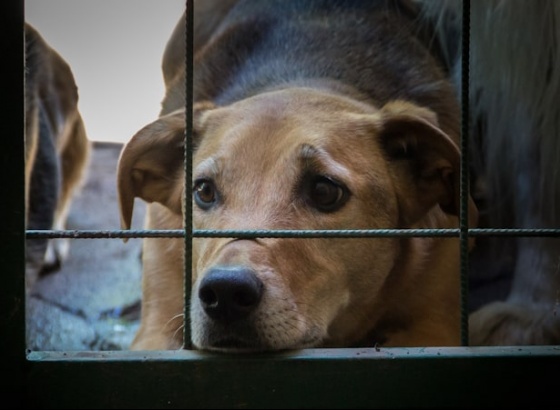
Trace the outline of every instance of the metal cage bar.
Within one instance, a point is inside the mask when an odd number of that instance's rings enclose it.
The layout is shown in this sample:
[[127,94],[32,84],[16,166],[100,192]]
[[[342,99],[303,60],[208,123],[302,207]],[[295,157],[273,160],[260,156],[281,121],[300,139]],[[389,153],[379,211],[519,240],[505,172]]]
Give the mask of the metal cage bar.
[[468,156],[469,150],[470,120],[469,105],[470,107],[469,95],[470,73],[469,69],[470,59],[470,0],[463,0],[462,40],[462,56],[461,79],[462,96],[461,113],[461,153],[460,176],[460,273],[461,329],[461,342],[463,346],[468,346],[468,287],[469,265],[469,248],[468,244],[469,236],[469,223],[468,219],[469,197],[469,160]]
[[[460,229],[374,229],[370,230],[193,230],[189,233],[194,238],[214,237],[265,238],[273,238],[292,237],[305,238],[328,237],[391,237],[395,236],[402,237],[458,237],[462,234]],[[185,229],[177,229],[173,230],[60,230],[26,230],[26,239],[58,238],[81,239],[92,239],[153,238],[157,237],[180,238],[185,237]],[[560,237],[560,229],[554,229],[506,228],[500,229],[468,228],[468,237]]]
[[183,210],[184,214],[184,229],[178,230],[26,230],[25,239],[59,238],[82,239],[149,238],[184,238],[184,291],[185,307],[184,348],[190,348],[190,331],[188,309],[191,291],[192,239],[206,237],[265,238],[306,238],[329,237],[360,238],[393,237],[458,237],[460,241],[461,309],[461,344],[468,346],[468,282],[469,260],[468,241],[470,237],[489,236],[560,237],[560,229],[491,229],[469,228],[468,215],[469,173],[468,161],[470,125],[469,118],[469,102],[470,28],[470,0],[463,0],[461,92],[462,103],[461,120],[461,144],[460,225],[458,229],[384,229],[362,230],[194,230],[192,223],[192,193],[189,182],[192,178],[192,133],[193,121],[192,117],[193,99],[193,28],[194,14],[191,0],[186,0],[185,24],[186,28],[186,55],[185,108],[187,113],[186,120],[184,166],[185,182]]
[[[61,237],[77,239],[105,238],[237,236],[242,234],[258,236],[296,234],[290,231],[192,231],[188,229],[167,231],[25,231],[23,168],[24,149],[23,138],[6,138],[0,163],[6,192],[3,201],[10,213],[4,220],[1,253],[2,270],[6,270],[0,292],[2,305],[0,312],[0,351],[3,401],[9,408],[348,408],[425,407],[429,408],[554,407],[557,400],[557,380],[553,376],[560,365],[560,346],[478,348],[474,347],[402,349],[397,348],[335,349],[314,349],[258,355],[228,356],[183,349],[177,351],[145,352],[120,351],[114,352],[27,352],[25,344],[25,293],[23,276],[24,268],[25,239]],[[23,0],[2,3],[0,17],[7,35],[1,39],[10,77],[7,89],[0,95],[10,113],[3,120],[7,135],[23,135]],[[402,235],[481,236],[560,236],[560,229],[469,229],[462,223],[460,228],[438,232],[426,230],[396,231],[299,232],[302,238],[319,235],[366,236]],[[14,178],[13,169],[21,170]],[[187,9],[193,3],[186,0]]]
[[186,59],[185,63],[186,67],[185,92],[186,99],[185,104],[186,116],[184,149],[185,151],[184,157],[185,187],[184,191],[185,195],[183,203],[184,227],[184,266],[183,275],[184,289],[183,344],[183,348],[191,348],[191,331],[189,311],[192,279],[192,240],[193,236],[192,211],[192,192],[191,188],[192,172],[192,163],[193,145],[192,141],[193,123],[193,53],[193,33],[194,7],[192,1],[187,1],[185,14],[186,36]]

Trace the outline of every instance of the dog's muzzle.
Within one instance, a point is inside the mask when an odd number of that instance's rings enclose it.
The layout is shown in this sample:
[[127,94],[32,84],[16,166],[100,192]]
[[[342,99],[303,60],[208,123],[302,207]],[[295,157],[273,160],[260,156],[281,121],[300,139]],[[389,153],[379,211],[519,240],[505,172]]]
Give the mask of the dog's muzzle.
[[226,324],[234,322],[245,318],[251,314],[258,306],[261,300],[263,292],[263,283],[252,270],[244,267],[218,267],[210,270],[203,279],[200,284],[198,295],[202,307],[205,313],[214,321]]
[[207,271],[195,290],[191,308],[191,321],[193,329],[193,342],[198,348],[222,351],[254,351],[266,348],[266,344],[262,338],[257,319],[262,304],[265,291],[265,285],[253,270],[247,267],[239,265],[240,266],[216,266]]
[[194,285],[190,311],[192,343],[196,349],[226,352],[244,353],[310,347],[319,344],[325,334],[325,329],[301,313],[290,290],[279,280],[280,276],[269,268],[254,269],[250,266],[240,265],[215,265],[205,272]]

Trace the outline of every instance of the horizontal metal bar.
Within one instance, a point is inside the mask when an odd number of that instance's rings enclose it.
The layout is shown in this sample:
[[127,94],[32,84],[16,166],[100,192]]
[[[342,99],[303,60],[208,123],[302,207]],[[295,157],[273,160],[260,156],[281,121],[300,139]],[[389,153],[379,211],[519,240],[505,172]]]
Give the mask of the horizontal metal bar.
[[502,228],[498,229],[494,228],[474,228],[468,230],[468,235],[474,237],[505,236],[528,237],[560,237],[560,228],[549,228],[547,229],[543,228],[539,229],[535,228]]
[[297,409],[316,408],[341,409],[360,408],[553,408],[558,401],[558,380],[553,376],[560,367],[560,347],[520,347],[399,348],[317,349],[234,355],[184,350],[159,351],[47,352],[32,352],[27,355],[26,369],[27,381],[25,393],[26,408],[157,408],[161,409],[228,408],[258,409],[269,408]]
[[[328,237],[332,238],[395,237],[459,237],[460,229],[370,229],[366,230],[194,230],[192,234],[194,238],[224,237],[239,238],[311,238]],[[79,239],[104,239],[155,238],[185,238],[185,230],[175,230],[26,230],[26,239],[64,238]],[[467,230],[467,235],[471,237],[505,236],[542,237],[560,237],[560,229],[483,229],[477,228]]]

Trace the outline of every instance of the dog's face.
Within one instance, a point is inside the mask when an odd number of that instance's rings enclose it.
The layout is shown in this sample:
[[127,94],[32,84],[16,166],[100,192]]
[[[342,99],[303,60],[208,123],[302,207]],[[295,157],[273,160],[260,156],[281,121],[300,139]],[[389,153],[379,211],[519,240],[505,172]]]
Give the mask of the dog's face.
[[[193,161],[193,225],[195,229],[276,230],[324,229],[329,230],[402,228],[422,226],[455,211],[456,183],[459,155],[455,143],[437,127],[435,116],[429,111],[406,102],[394,102],[380,109],[337,95],[310,89],[291,89],[266,93],[222,108],[202,103],[195,107],[195,151]],[[387,314],[407,285],[397,283],[415,270],[408,265],[422,265],[422,256],[409,249],[397,238],[329,238],[196,238],[193,242],[191,319],[193,344],[200,349],[235,351],[273,350],[321,346],[347,346],[359,344]],[[182,192],[182,136],[184,113],[178,112],[159,120],[139,133],[123,151],[119,172],[119,186],[125,228],[130,224],[130,202],[136,196],[165,205],[180,225]],[[148,276],[167,275],[161,267],[156,272],[144,271],[145,283],[159,279]],[[161,266],[169,265],[169,256],[161,255]],[[177,273],[177,267],[169,269],[169,276]],[[169,312],[170,317],[182,312]]]

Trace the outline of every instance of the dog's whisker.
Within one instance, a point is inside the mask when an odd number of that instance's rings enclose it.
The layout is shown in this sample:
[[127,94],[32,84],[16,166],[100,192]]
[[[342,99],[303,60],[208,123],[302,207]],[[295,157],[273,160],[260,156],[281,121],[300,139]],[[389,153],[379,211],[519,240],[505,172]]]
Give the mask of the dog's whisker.
[[174,331],[172,339],[173,338],[174,340],[177,336],[177,333],[182,330],[184,329],[184,321],[183,324],[182,324]]
[[[168,327],[170,324],[178,319],[182,319],[184,318],[184,314],[177,314],[169,319],[164,325],[164,329]],[[182,320],[180,325],[181,327],[184,326],[184,321]]]

